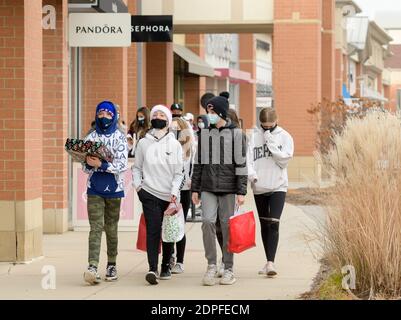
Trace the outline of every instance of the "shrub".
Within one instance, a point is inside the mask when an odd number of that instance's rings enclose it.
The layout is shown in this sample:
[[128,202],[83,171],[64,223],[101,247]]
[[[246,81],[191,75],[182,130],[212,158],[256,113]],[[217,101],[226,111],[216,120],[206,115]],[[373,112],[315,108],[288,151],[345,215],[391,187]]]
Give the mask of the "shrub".
[[352,117],[347,120],[344,128],[341,132],[334,135],[333,144],[325,157],[325,169],[333,175],[335,183],[331,193],[328,197],[327,209],[328,217],[321,234],[323,242],[323,250],[331,265],[338,271],[345,265],[352,265],[356,272],[356,293],[360,296],[371,294],[389,297],[399,297],[401,293],[401,203],[400,199],[401,185],[401,124],[399,116],[373,109],[366,113],[365,117]]

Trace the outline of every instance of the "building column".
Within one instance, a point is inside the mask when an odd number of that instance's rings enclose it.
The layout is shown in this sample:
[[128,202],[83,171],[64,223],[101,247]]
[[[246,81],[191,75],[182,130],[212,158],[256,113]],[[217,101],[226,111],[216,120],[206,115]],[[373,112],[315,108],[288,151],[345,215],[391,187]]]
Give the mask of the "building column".
[[[250,129],[254,127],[256,123],[256,81],[251,83],[240,83],[239,94],[239,118],[243,120],[243,129]],[[239,34],[239,46],[240,50],[239,55],[239,69],[243,71],[251,73],[251,79],[256,79],[256,44],[254,34]]]
[[173,43],[163,43],[151,42],[146,44],[146,102],[148,107],[150,108],[158,104],[162,104],[168,107],[173,103],[174,97],[174,70],[173,47]]
[[342,48],[336,48],[335,53],[335,98],[336,100],[342,97],[343,74],[344,66]]
[[4,21],[4,25],[0,30],[0,102],[2,117],[0,125],[0,261],[13,262],[22,262],[31,260],[42,255],[42,167],[43,163],[42,120],[43,103],[42,54],[42,0],[2,0],[0,4],[0,21]]
[[362,78],[361,80],[362,72],[362,65],[359,61],[357,64],[356,62],[356,96],[360,96],[361,92],[361,84]]
[[[184,112],[190,112],[195,116],[204,112],[200,104],[200,99],[203,94],[206,93],[206,77],[192,74],[188,74],[184,80]],[[205,39],[203,34],[186,34],[185,37],[185,44],[187,48],[191,50],[201,58],[204,59],[205,55]]]
[[322,25],[323,23],[322,40],[322,98],[330,101],[334,101],[335,97],[335,2],[331,0],[323,0],[323,18]]
[[68,154],[62,150],[68,133],[68,51],[66,35],[65,31],[67,26],[68,12],[68,0],[43,0],[43,5],[50,5],[55,7],[56,11],[56,30],[50,29],[43,31],[43,147],[43,229],[44,233],[63,233],[68,231]]
[[322,31],[322,0],[303,1],[295,2],[291,0],[281,0],[275,2],[275,18],[273,44],[273,75],[274,103],[278,113],[279,123],[294,137],[295,149],[295,158],[290,162],[289,177],[292,181],[301,180],[306,176],[316,176],[317,168],[313,156],[316,139],[316,127],[307,111],[312,105],[320,102],[322,97]]

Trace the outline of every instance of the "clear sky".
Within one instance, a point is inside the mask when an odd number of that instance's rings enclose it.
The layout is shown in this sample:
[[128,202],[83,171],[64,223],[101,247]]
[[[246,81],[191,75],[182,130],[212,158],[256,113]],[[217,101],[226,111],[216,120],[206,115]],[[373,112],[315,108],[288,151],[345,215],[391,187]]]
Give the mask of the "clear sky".
[[374,18],[375,12],[378,11],[400,11],[401,13],[401,0],[355,0],[356,3],[360,6],[363,11],[363,15],[367,15],[371,18]]

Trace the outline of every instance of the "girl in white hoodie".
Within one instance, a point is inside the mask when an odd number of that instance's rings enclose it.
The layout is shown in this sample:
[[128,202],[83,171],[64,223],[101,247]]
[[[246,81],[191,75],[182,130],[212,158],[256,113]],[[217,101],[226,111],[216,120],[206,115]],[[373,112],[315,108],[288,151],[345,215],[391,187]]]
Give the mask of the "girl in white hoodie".
[[147,251],[149,267],[149,271],[146,276],[146,280],[151,284],[158,284],[158,279],[167,280],[171,278],[171,272],[169,266],[170,259],[172,254],[173,244],[163,242],[162,246],[163,252],[163,256],[160,277],[158,274],[158,250],[160,242],[163,214],[171,202],[180,201],[180,189],[184,181],[182,148],[172,132],[168,132],[172,121],[172,116],[170,111],[166,106],[158,105],[153,107],[150,114],[152,129],[138,142],[135,154],[135,159],[133,169],[133,184],[138,193],[139,200],[142,202],[146,225],[147,237]]
[[250,140],[248,154],[248,177],[251,183],[261,226],[261,233],[267,261],[264,267],[259,273],[270,277],[276,275],[277,273],[274,263],[279,237],[279,225],[280,219],[284,206],[288,183],[287,167],[290,160],[293,157],[294,147],[293,139],[289,133],[277,125],[278,119],[275,109],[271,108],[265,108],[261,110],[259,117],[261,125],[261,129],[255,128]]

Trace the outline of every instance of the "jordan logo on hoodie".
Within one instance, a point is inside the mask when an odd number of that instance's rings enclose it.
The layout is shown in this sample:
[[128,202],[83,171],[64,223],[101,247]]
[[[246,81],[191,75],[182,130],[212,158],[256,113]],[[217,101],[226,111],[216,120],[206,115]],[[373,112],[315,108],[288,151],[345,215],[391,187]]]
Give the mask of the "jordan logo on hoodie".
[[108,184],[104,191],[105,192],[111,192],[110,188],[109,190],[109,186]]

